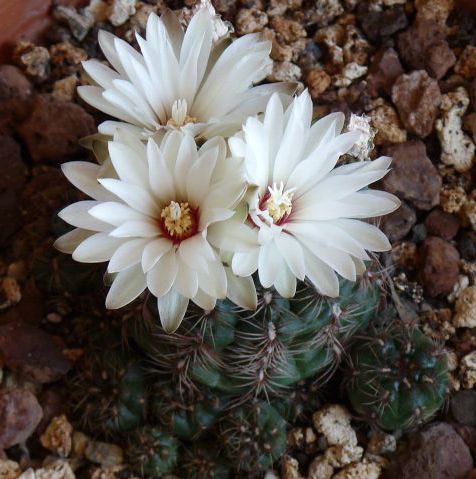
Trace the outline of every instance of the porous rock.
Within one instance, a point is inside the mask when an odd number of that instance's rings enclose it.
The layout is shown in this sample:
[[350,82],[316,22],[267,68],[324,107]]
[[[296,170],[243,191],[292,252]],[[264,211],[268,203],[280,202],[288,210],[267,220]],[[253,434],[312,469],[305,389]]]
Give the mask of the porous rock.
[[406,202],[402,201],[400,208],[389,214],[383,217],[381,227],[391,242],[394,242],[403,239],[410,231],[413,226],[416,222],[416,213]]
[[372,96],[378,96],[379,93],[391,94],[391,89],[397,78],[402,75],[404,71],[397,53],[394,48],[386,48],[378,51],[374,56],[368,72],[367,80],[368,90]]

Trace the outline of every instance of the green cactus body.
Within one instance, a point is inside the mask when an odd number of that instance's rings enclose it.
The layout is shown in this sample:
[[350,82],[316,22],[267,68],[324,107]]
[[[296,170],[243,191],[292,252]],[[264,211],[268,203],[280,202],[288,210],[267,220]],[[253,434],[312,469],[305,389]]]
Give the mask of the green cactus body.
[[136,430],[129,436],[130,443],[127,452],[129,461],[135,471],[143,476],[153,478],[159,478],[173,471],[177,464],[180,444],[178,440],[166,432],[158,428],[147,426]]
[[78,416],[86,429],[92,432],[99,432],[108,436],[112,435],[117,432],[131,431],[141,425],[145,421],[147,402],[147,392],[144,367],[141,361],[118,348],[101,352],[95,351],[87,355],[84,359],[84,365],[73,382],[73,394],[77,399]]
[[198,390],[192,395],[185,397],[182,395],[177,395],[176,391],[168,385],[164,385],[156,386],[149,400],[150,415],[154,421],[163,425],[166,430],[171,432],[180,439],[185,440],[195,440],[205,431],[209,430],[215,423],[225,407],[227,403],[226,399],[210,392],[205,394]]
[[230,479],[233,477],[231,467],[222,456],[222,454],[217,449],[217,443],[206,442],[194,445],[190,451],[188,448],[183,451],[180,463],[180,467],[181,477],[189,479]]
[[260,477],[266,469],[271,468],[274,462],[283,455],[286,447],[286,422],[273,406],[263,401],[255,401],[255,402],[233,409],[222,419],[220,426],[221,434],[225,455],[236,470],[247,473],[246,477]]
[[433,341],[418,330],[400,325],[392,325],[391,327],[377,331],[370,337],[358,340],[352,350],[346,384],[348,395],[355,411],[383,429],[391,431],[407,429],[427,422],[443,405],[446,397],[448,384],[447,366],[445,354]]

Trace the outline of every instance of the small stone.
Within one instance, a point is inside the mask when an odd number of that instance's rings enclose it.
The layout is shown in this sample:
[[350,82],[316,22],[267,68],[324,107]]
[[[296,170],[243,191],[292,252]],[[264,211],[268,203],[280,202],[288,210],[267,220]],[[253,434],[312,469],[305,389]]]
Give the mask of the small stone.
[[50,55],[47,49],[41,46],[35,45],[29,42],[22,41],[17,44],[13,53],[13,58],[16,64],[20,66],[27,75],[39,81],[43,81],[48,77],[50,70]]
[[459,365],[460,371],[460,377],[462,386],[466,389],[473,389],[476,384],[476,351],[473,351],[462,358]]
[[42,410],[35,396],[29,391],[25,389],[14,388],[0,390],[0,449],[6,449],[15,445],[24,443],[32,434],[41,420],[42,416]]
[[451,397],[451,412],[456,421],[463,425],[470,426],[476,426],[476,391],[466,390],[461,390]]
[[288,10],[294,10],[299,9],[302,5],[302,0],[270,0],[267,12],[269,16],[283,15]]
[[34,161],[56,161],[78,153],[82,150],[79,144],[80,139],[95,132],[95,120],[81,106],[58,98],[50,94],[40,94],[35,97],[31,115],[27,121],[23,123],[20,129],[20,133],[27,145]]
[[67,77],[57,81],[53,85],[53,89],[52,93],[57,97],[63,100],[69,101],[73,101],[75,97],[76,92],[76,88],[78,84],[78,79],[76,75],[71,75]]
[[0,312],[20,302],[21,298],[21,292],[20,287],[17,282],[14,278],[6,277],[0,280]]
[[36,479],[36,475],[34,470],[31,468],[30,468],[26,470],[16,479]]
[[460,274],[450,293],[447,298],[450,303],[454,303],[458,297],[459,297],[463,290],[467,288],[469,285],[469,280],[468,276]]
[[473,466],[473,461],[469,449],[450,424],[443,423],[434,423],[422,431],[414,433],[411,437],[407,448],[395,458],[386,473],[386,479],[421,479],[425,478],[437,479],[462,478]]
[[57,460],[44,467],[35,471],[35,479],[75,479],[75,475],[71,467],[67,461]]
[[473,110],[476,110],[476,77],[472,82],[470,88],[470,94]]
[[430,309],[427,311],[423,311],[421,317],[421,327],[424,334],[438,341],[446,341],[453,337],[456,331],[451,322],[452,318],[452,311],[448,308],[442,308],[440,309]]
[[363,36],[360,30],[353,25],[347,25],[345,29],[345,41],[343,47],[343,55],[345,64],[354,62],[360,65],[364,65],[368,63],[368,58],[371,47],[367,40]]
[[324,70],[315,68],[309,71],[306,76],[305,81],[309,89],[309,91],[313,99],[317,99],[320,95],[328,89],[331,84],[331,78]]
[[447,186],[443,186],[440,193],[440,204],[442,208],[445,212],[451,213],[455,213],[459,212],[467,200],[467,196],[465,190],[460,186],[451,187]]
[[[408,241],[403,241],[395,244],[394,243],[391,254],[392,262],[397,266],[399,266],[406,270],[411,270],[415,269],[415,264],[417,252],[416,242]],[[401,272],[396,281],[397,283],[397,290],[401,284],[400,292],[406,292],[409,284],[405,274]]]
[[258,32],[262,31],[264,26],[268,25],[268,17],[266,13],[262,11],[255,8],[250,9],[240,9],[237,14],[235,22],[236,30],[239,35],[243,35],[251,33]]
[[391,453],[396,451],[397,445],[396,438],[394,435],[385,433],[381,431],[375,431],[372,435],[368,444],[367,448],[367,452],[373,454],[377,455]]
[[73,427],[68,421],[65,415],[61,415],[53,418],[46,430],[41,436],[40,439],[42,446],[62,457],[68,457],[72,448],[72,437]]
[[297,65],[288,61],[284,61],[282,62],[274,62],[271,73],[267,76],[267,80],[271,82],[283,82],[296,81],[300,79],[302,74],[300,67]]
[[56,5],[53,11],[53,17],[57,20],[67,25],[76,40],[80,41],[84,40],[90,29],[94,26],[95,20],[94,16],[89,10],[85,9],[84,14],[80,14],[74,7],[65,5]]
[[305,29],[299,22],[280,16],[275,16],[270,20],[270,25],[285,43],[291,43],[296,41],[307,36],[307,33]]
[[307,479],[332,479],[334,472],[334,468],[332,467],[324,456],[317,456],[311,463],[309,467],[308,472]]
[[456,73],[464,77],[465,79],[470,80],[474,79],[476,76],[476,46],[467,45],[460,56],[456,64],[454,69]]
[[0,65],[0,131],[7,131],[18,124],[28,116],[31,105],[32,95],[32,87],[30,82],[18,68],[12,65]]
[[318,27],[322,27],[327,25],[331,23],[334,19],[342,14],[344,10],[339,0],[321,0],[313,4],[315,10],[312,14],[312,20],[316,23]]
[[374,462],[369,462],[365,461],[363,462],[350,464],[333,476],[333,479],[379,479],[381,475],[382,469],[381,465]]
[[458,279],[459,271],[459,254],[455,247],[448,242],[440,238],[434,237],[428,237],[422,244],[420,248],[421,267],[420,270],[420,280],[424,288],[427,295],[431,297],[448,294],[452,291],[454,285]]
[[426,149],[424,144],[420,141],[411,141],[387,147],[384,154],[393,157],[392,168],[389,174],[382,180],[382,184],[385,190],[396,195],[405,200],[413,204],[416,208],[428,210],[439,204],[440,200],[439,196],[441,185],[441,179],[436,168],[426,155]]
[[84,457],[86,449],[90,440],[87,435],[79,431],[74,431],[72,435],[72,457],[80,459]]
[[21,469],[18,463],[10,460],[0,460],[0,479],[17,479],[21,474]]
[[[408,19],[403,9],[399,7],[393,9],[375,10],[364,8],[361,17],[362,29],[371,41],[376,42],[382,38],[388,37],[407,27],[408,23]],[[359,2],[363,5],[366,3]]]
[[416,221],[416,213],[408,204],[402,201],[400,208],[389,214],[383,217],[381,227],[384,232],[391,242],[394,242],[403,239],[411,230]]
[[15,191],[10,188],[0,192],[0,247],[4,246],[12,235],[19,230],[22,224],[22,213],[17,195]]
[[105,467],[112,467],[123,463],[124,456],[122,449],[118,446],[113,444],[96,441],[89,441],[84,452],[86,458],[91,461]]
[[19,372],[27,377],[31,380],[42,384],[56,381],[65,375],[71,367],[71,362],[66,359],[52,336],[40,329],[26,324],[18,323],[11,323],[0,326],[0,350],[5,364],[13,370]]
[[136,6],[137,0],[114,0],[112,6],[112,10],[109,19],[112,25],[117,26],[123,25],[128,19],[136,13]]
[[282,479],[303,479],[299,471],[299,464],[297,460],[289,455],[285,455],[282,459],[281,468],[281,473]]
[[363,448],[359,446],[343,445],[337,445],[335,446],[331,446],[326,450],[324,455],[326,459],[331,466],[335,468],[340,468],[346,465],[351,463],[360,461],[363,455]]
[[458,248],[461,254],[464,259],[471,262],[476,260],[476,232],[472,231],[464,231],[460,237],[458,241]]
[[468,132],[471,136],[473,143],[476,142],[476,112],[472,112],[470,113],[465,115],[463,119],[463,129]]
[[2,165],[2,173],[0,176],[0,191],[7,189],[15,191],[21,190],[24,186],[27,172],[26,166],[22,159],[20,147],[16,141],[11,136],[0,136],[0,165]]
[[342,406],[337,404],[333,404],[325,406],[313,414],[313,423],[316,430],[325,436],[329,445],[344,445],[357,446],[357,439],[355,431],[351,428],[351,416],[348,410]]
[[375,97],[382,93],[387,94],[391,94],[391,89],[397,78],[401,76],[404,72],[403,68],[399,59],[397,52],[392,48],[380,49],[374,56],[370,65],[367,78],[368,89],[371,95]]
[[347,87],[351,85],[353,81],[363,76],[367,73],[368,67],[364,65],[361,65],[355,62],[350,62],[344,66],[340,74],[335,75],[333,79],[333,85],[340,87]]
[[433,21],[423,20],[413,22],[410,28],[399,34],[398,39],[398,49],[401,59],[412,68],[418,70],[425,68],[427,57],[427,51],[429,47],[440,41],[446,40],[446,27]]
[[416,0],[415,4],[417,11],[416,18],[419,20],[430,20],[442,25],[445,25],[448,18],[450,14],[454,7],[454,0]]
[[353,146],[347,153],[348,156],[357,158],[362,161],[368,159],[372,150],[374,149],[374,144],[375,130],[371,127],[370,120],[366,115],[356,115],[352,113],[345,129],[348,132],[359,132],[360,136],[358,140],[354,142]]
[[476,148],[469,136],[462,132],[462,118],[469,105],[469,97],[467,92],[463,87],[459,87],[453,92],[443,95],[441,105],[442,117],[437,120],[435,125],[442,149],[441,160],[444,164],[452,166],[459,172],[464,172],[469,170],[472,166],[474,159],[474,155]]
[[446,40],[441,40],[429,46],[426,52],[425,68],[431,76],[437,79],[443,78],[448,71],[456,62],[456,57],[450,48]]
[[407,74],[401,75],[396,81],[392,89],[392,99],[397,108],[403,123],[409,131],[423,138],[429,135],[432,131],[438,113],[441,100],[441,93],[437,81],[429,77],[426,71],[420,70]]
[[390,105],[386,103],[377,107],[369,113],[373,125],[377,131],[375,138],[375,142],[377,145],[402,143],[407,140],[407,132],[402,126],[398,115],[394,108]]
[[453,319],[453,323],[455,327],[459,328],[461,327],[476,328],[476,286],[469,286],[462,291],[456,301],[455,306],[455,315]]
[[425,225],[429,234],[440,237],[447,240],[450,240],[456,236],[460,226],[460,221],[458,217],[452,214],[446,212],[438,208],[432,210],[425,220]]

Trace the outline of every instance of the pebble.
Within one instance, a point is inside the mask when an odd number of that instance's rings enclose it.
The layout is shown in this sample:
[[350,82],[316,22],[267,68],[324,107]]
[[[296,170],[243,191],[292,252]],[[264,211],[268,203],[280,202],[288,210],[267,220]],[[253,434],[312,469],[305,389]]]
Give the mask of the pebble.
[[395,49],[391,48],[386,48],[378,51],[373,58],[369,68],[367,79],[368,90],[372,96],[376,97],[380,94],[391,94],[391,89],[397,78],[402,75],[404,71],[397,53]]
[[305,29],[299,22],[286,18],[282,16],[274,16],[270,21],[270,26],[278,35],[282,43],[291,43],[303,38],[307,37],[307,33]]
[[36,479],[75,479],[75,475],[71,467],[67,461],[61,460],[57,460],[41,468],[36,470],[34,477]]
[[383,178],[382,183],[385,190],[396,195],[409,202],[418,209],[429,210],[440,203],[440,198],[441,178],[436,168],[427,156],[424,143],[420,141],[410,141],[403,143],[390,146],[384,149],[384,154],[393,157],[392,167],[390,173]]
[[32,95],[32,87],[30,82],[20,69],[12,65],[4,64],[0,66],[0,131],[9,131],[28,116],[31,105]]
[[73,101],[76,95],[76,88],[78,84],[78,77],[74,74],[61,79],[54,82],[52,94],[59,98],[63,100],[69,101]]
[[364,461],[362,462],[350,464],[333,476],[333,479],[379,479],[381,476],[382,468],[378,463]]
[[64,158],[69,157],[80,152],[81,148],[78,142],[82,138],[95,132],[95,123],[93,117],[87,113],[82,107],[74,103],[63,100],[51,94],[40,94],[35,97],[30,117],[20,126],[20,133],[24,141],[26,142],[33,160],[37,162],[42,161],[58,161]]
[[239,10],[236,17],[235,24],[236,30],[239,35],[244,35],[249,33],[260,32],[268,23],[268,18],[267,13],[258,9],[254,8],[246,9],[244,8]]
[[425,68],[431,76],[437,79],[443,78],[448,71],[456,63],[456,56],[450,48],[446,40],[441,40],[429,46],[426,52]]
[[459,271],[459,260],[460,258],[458,250],[450,243],[440,238],[434,237],[428,237],[422,244],[419,249],[420,263],[419,277],[426,294],[430,297],[434,297],[451,293],[454,285],[458,279]]
[[0,280],[0,312],[20,302],[21,298],[21,293],[20,286],[14,278],[6,277]]
[[20,66],[26,75],[40,82],[45,80],[48,76],[50,72],[50,55],[48,51],[45,47],[39,46],[29,42],[24,41],[20,41],[16,46],[13,54],[13,58],[16,64]]
[[440,422],[431,425],[425,429],[414,433],[410,438],[408,446],[392,463],[386,473],[386,479],[414,479],[419,478],[437,479],[462,478],[473,466],[473,461],[469,449],[463,440],[449,424]]
[[16,388],[0,390],[0,449],[6,449],[12,446],[23,443],[29,438],[36,428],[41,420],[42,416],[42,410],[35,396],[29,391],[25,389]]
[[307,73],[305,80],[312,98],[316,99],[324,92],[328,89],[331,84],[331,78],[323,69],[315,68]]
[[312,14],[312,20],[319,27],[325,26],[332,22],[337,16],[341,15],[344,11],[342,6],[339,0],[322,0],[314,3],[314,10]]
[[97,441],[89,441],[85,449],[84,454],[87,459],[104,467],[110,467],[119,465],[124,462],[123,451],[119,446],[113,444]]
[[397,44],[401,59],[412,68],[416,70],[420,70],[425,68],[427,60],[427,49],[439,41],[445,40],[446,36],[446,27],[434,21],[421,20],[415,22],[407,29],[398,35]]
[[22,224],[22,213],[17,195],[17,193],[11,189],[7,189],[3,191],[0,191],[0,247],[3,247],[8,242],[10,237],[19,230]]
[[66,359],[52,336],[40,329],[31,325],[16,322],[0,326],[0,349],[5,366],[6,365],[13,370],[19,372],[24,375],[29,379],[40,384],[50,383],[59,379],[67,373],[71,367],[71,362]]
[[452,187],[444,185],[440,192],[440,204],[443,210],[449,213],[456,213],[460,211],[467,201],[467,196],[465,190],[460,186],[456,186]]
[[112,25],[117,26],[123,25],[132,16],[136,13],[136,6],[137,0],[114,0],[112,6],[112,10],[109,19]]
[[463,425],[470,426],[476,426],[476,391],[472,390],[462,390],[452,396],[450,406],[452,415],[457,422]]
[[325,436],[329,445],[344,445],[357,446],[357,437],[355,432],[351,426],[351,415],[347,409],[340,405],[336,404],[332,404],[323,407],[320,410],[313,414],[313,423],[316,430]]
[[402,126],[398,115],[394,108],[386,102],[382,105],[378,106],[369,113],[369,115],[372,121],[372,124],[377,131],[375,138],[375,142],[377,145],[402,143],[407,140],[407,132]]
[[459,368],[460,378],[462,386],[466,389],[472,389],[476,384],[476,350],[468,354],[463,357],[460,361]]
[[424,138],[432,132],[435,121],[438,114],[441,101],[441,93],[437,81],[429,77],[425,70],[418,70],[410,73],[401,75],[396,81],[392,89],[392,99],[397,108],[402,121],[408,131]]
[[302,74],[301,70],[299,66],[293,63],[288,61],[278,62],[275,61],[272,68],[272,72],[267,76],[267,80],[271,82],[279,82],[296,81],[301,79]]
[[40,440],[42,446],[58,455],[62,457],[68,457],[72,448],[72,436],[73,428],[64,414],[60,416],[54,417],[43,434],[41,435]]
[[20,477],[21,471],[20,467],[18,463],[10,460],[6,460],[0,459],[0,479],[17,479],[19,475]]
[[429,234],[431,235],[438,236],[446,240],[452,240],[456,235],[460,227],[460,221],[458,217],[452,214],[435,207],[425,219],[425,225]]
[[454,0],[416,0],[415,5],[417,12],[415,17],[419,20],[430,20],[442,25],[445,25],[448,18],[450,14],[454,7]]
[[452,318],[452,311],[448,308],[434,309],[430,309],[422,312],[420,316],[422,331],[428,336],[440,341],[446,341],[453,337],[456,331],[451,322]]
[[7,189],[15,191],[21,190],[25,183],[27,171],[25,163],[23,161],[19,144],[10,136],[0,136],[0,165],[2,165],[2,173],[0,176],[0,191]]
[[476,232],[472,231],[464,231],[458,240],[458,248],[461,254],[462,258],[468,261],[472,261],[476,260]]
[[75,39],[81,42],[86,36],[95,23],[95,19],[93,15],[89,10],[85,9],[83,14],[79,13],[74,7],[66,5],[56,5],[53,11],[53,17],[57,20],[67,25]]
[[466,111],[470,102],[468,93],[465,88],[459,87],[454,91],[447,94],[443,95],[440,108],[442,113],[441,117],[437,120],[435,125],[440,142],[442,151],[440,159],[444,164],[452,166],[459,172],[464,172],[470,170],[474,160],[474,156],[476,148],[470,137],[462,131],[462,118]]
[[305,479],[301,475],[299,471],[299,464],[297,460],[289,455],[285,455],[282,459],[282,463],[281,470],[282,474],[282,479]]
[[476,328],[476,286],[469,286],[464,289],[461,292],[455,303],[455,314],[453,320],[454,326],[458,328],[463,327],[472,328]]
[[390,36],[407,27],[408,23],[408,19],[403,9],[398,7],[393,9],[371,10],[365,8],[365,2],[360,2],[364,7],[360,16],[362,28],[367,36],[371,41],[376,42],[380,39]]
[[476,110],[476,77],[472,82],[470,86],[470,94],[473,110]]
[[386,235],[392,243],[402,239],[409,233],[416,222],[416,214],[413,208],[410,207],[406,202],[402,201],[400,208],[389,214],[383,217],[381,227]]
[[473,80],[476,76],[476,46],[467,45],[460,56],[456,64],[454,69],[456,73],[462,76],[468,80]]

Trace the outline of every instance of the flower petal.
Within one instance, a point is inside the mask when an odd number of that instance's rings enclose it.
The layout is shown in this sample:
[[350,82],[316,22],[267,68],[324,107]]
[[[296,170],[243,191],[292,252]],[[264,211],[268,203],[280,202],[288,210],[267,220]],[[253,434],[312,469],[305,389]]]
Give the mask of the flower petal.
[[166,294],[158,298],[157,301],[160,321],[165,332],[171,334],[179,327],[185,315],[189,303],[189,299],[172,289]]
[[106,307],[109,309],[118,309],[130,303],[140,295],[146,289],[146,279],[139,265],[136,265],[119,273],[118,273],[113,282],[106,298]]

